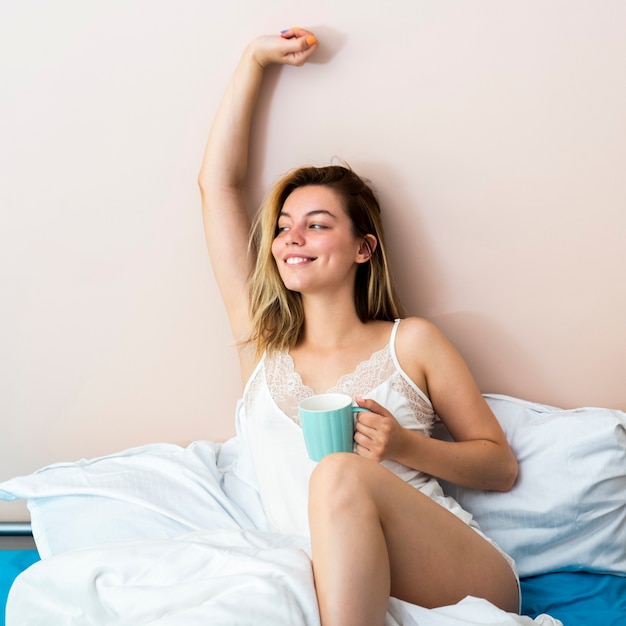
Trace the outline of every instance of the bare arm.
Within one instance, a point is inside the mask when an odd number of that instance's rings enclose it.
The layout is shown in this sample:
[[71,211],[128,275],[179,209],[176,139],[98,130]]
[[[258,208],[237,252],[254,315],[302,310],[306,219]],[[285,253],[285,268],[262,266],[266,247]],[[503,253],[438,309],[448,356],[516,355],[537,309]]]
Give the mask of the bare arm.
[[258,37],[247,46],[224,94],[210,132],[198,180],[201,192],[205,236],[213,268],[235,339],[246,337],[250,328],[247,289],[247,281],[252,260],[246,255],[251,224],[244,200],[244,188],[248,167],[249,139],[252,119],[265,67],[273,63],[302,65],[318,46],[312,33],[301,29],[291,29],[279,35]]
[[364,421],[363,433],[365,446],[361,453],[377,460],[392,459],[434,476],[466,487],[504,491],[511,488],[517,476],[517,462],[500,426],[481,394],[466,364],[458,352],[438,329],[425,320],[410,318],[402,322],[398,335],[398,358],[406,371],[422,390],[426,390],[437,413],[455,439],[453,443],[425,437],[419,433],[403,428],[388,411],[373,401],[367,400],[358,403],[372,410],[375,414],[361,413],[358,419]]

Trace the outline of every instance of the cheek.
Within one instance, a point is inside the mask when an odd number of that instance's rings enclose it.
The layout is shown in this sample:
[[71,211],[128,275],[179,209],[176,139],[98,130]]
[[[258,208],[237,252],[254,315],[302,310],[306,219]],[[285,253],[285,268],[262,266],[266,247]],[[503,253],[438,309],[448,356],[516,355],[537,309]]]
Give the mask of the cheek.
[[279,253],[281,249],[281,246],[278,238],[275,238],[272,243],[271,248],[271,252],[274,259],[277,264],[278,264],[279,257]]

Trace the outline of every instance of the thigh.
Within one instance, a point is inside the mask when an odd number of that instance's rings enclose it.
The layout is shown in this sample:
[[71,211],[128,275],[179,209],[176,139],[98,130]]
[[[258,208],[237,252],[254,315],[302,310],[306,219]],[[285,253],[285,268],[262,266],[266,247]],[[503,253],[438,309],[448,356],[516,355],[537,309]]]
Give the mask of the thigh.
[[433,607],[456,603],[468,595],[485,598],[504,610],[515,612],[519,611],[519,595],[517,579],[506,559],[491,543],[448,510],[380,465],[359,457],[355,457],[363,487],[376,505],[388,550],[391,579],[391,595],[425,607]]

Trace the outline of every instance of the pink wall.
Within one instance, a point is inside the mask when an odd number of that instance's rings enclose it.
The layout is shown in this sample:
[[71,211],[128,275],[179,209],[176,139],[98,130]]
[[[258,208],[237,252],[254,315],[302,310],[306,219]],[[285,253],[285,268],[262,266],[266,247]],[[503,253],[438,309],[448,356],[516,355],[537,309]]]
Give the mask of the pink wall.
[[[0,480],[52,462],[94,456],[153,441],[186,443],[194,439],[224,439],[232,434],[234,407],[240,391],[234,350],[204,248],[196,178],[212,114],[244,43],[257,32],[274,31],[298,23],[315,28],[323,45],[315,65],[272,73],[263,94],[253,150],[261,183],[252,193],[253,199],[284,170],[296,165],[342,159],[373,180],[383,202],[398,280],[409,313],[426,316],[445,330],[469,362],[483,390],[569,407],[587,405],[626,408],[626,292],[624,285],[626,214],[626,4],[618,0],[592,1],[406,0],[389,4],[353,0],[298,3],[288,0],[238,0],[226,3],[149,0],[122,3],[25,0],[0,6],[0,54],[11,61],[2,68],[0,224],[1,279]],[[24,516],[23,508],[0,506],[0,519]]]

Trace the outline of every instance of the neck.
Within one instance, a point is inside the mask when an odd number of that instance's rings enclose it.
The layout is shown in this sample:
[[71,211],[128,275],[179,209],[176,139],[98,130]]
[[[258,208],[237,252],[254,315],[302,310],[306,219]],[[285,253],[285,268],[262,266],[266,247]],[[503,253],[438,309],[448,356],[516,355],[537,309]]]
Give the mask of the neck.
[[330,298],[314,297],[303,297],[305,324],[303,336],[299,345],[316,346],[322,348],[336,348],[349,343],[352,336],[362,328],[363,324],[356,313],[353,298],[340,299],[335,296]]

